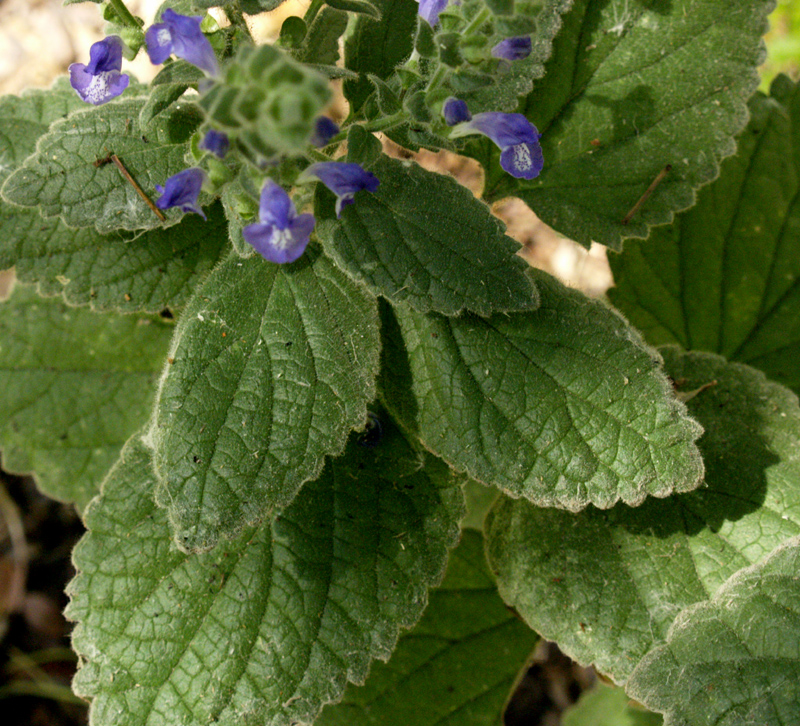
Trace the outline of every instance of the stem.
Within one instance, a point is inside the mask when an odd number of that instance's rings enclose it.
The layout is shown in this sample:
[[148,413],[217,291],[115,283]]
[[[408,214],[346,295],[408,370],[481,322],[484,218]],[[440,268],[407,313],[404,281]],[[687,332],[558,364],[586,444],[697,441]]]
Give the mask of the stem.
[[223,7],[223,11],[231,24],[232,25],[242,28],[250,39],[252,39],[252,34],[242,11],[240,7],[234,4]]
[[448,68],[441,63],[437,68],[426,89],[429,92],[436,90],[445,78],[448,71]]
[[407,116],[405,111],[399,111],[394,114],[378,119],[364,123],[363,128],[368,131],[384,131],[407,121]]
[[304,20],[309,28],[320,10],[324,4],[324,0],[311,0],[309,7],[305,14]]
[[133,15],[122,0],[109,0],[110,4],[114,9],[117,15],[124,25],[137,29],[141,29],[142,26],[137,19]]
[[490,17],[491,11],[487,7],[483,7],[466,27],[462,33],[462,35],[467,36],[479,29],[486,21]]

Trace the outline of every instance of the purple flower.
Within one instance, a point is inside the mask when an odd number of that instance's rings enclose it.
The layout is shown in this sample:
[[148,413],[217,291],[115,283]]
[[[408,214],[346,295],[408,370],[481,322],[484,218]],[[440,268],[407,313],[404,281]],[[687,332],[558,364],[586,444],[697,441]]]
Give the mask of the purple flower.
[[117,36],[109,36],[103,40],[93,44],[90,49],[90,63],[86,65],[79,63],[69,65],[70,83],[84,101],[94,105],[100,105],[121,94],[129,84],[129,76],[120,72],[122,61],[122,40]]
[[198,145],[200,149],[208,151],[212,153],[220,158],[224,158],[230,146],[230,141],[225,133],[210,129],[205,135]]
[[314,132],[310,140],[311,144],[318,148],[324,147],[329,143],[331,139],[339,133],[340,129],[338,125],[333,121],[329,117],[321,116],[316,119]]
[[470,121],[472,118],[465,101],[450,96],[445,102],[443,108],[443,113],[447,126],[453,126],[459,123]]
[[439,15],[446,7],[448,3],[448,0],[418,0],[419,4],[419,9],[418,14],[424,19],[433,27],[437,26],[439,19]]
[[494,46],[491,51],[492,57],[513,61],[523,59],[530,55],[532,48],[532,42],[530,36],[520,36],[505,39]]
[[269,178],[263,187],[260,198],[259,215],[260,222],[245,226],[242,231],[243,238],[260,254],[269,261],[281,264],[294,262],[303,254],[315,225],[314,216],[307,213],[298,215],[290,196],[277,184]]
[[219,71],[218,63],[210,43],[200,30],[202,16],[183,16],[170,9],[166,9],[162,15],[162,22],[150,27],[145,36],[148,54],[152,63],[158,65],[162,63],[173,53],[177,56],[191,63],[212,75],[217,75]]
[[[543,155],[539,141],[540,135],[535,126],[523,115],[518,113],[486,112],[477,114],[472,118],[457,125],[451,134],[453,138],[476,133],[483,134],[493,141],[501,150],[500,163],[501,167],[512,176],[529,180],[538,177],[543,167]],[[466,108],[459,105],[458,99],[448,99],[444,109],[446,123],[449,115],[456,118],[459,109],[462,113]]]
[[206,178],[205,172],[198,168],[189,168],[169,177],[166,181],[164,186],[156,185],[156,191],[162,195],[155,203],[158,208],[164,210],[174,207],[180,207],[184,213],[194,212],[206,220],[205,215],[197,203],[201,188]]
[[337,162],[320,162],[310,166],[301,174],[300,181],[309,177],[315,177],[320,181],[337,196],[336,207],[337,218],[341,216],[342,209],[346,206],[353,203],[355,194],[362,189],[371,192],[376,192],[380,182],[374,175],[355,163]]

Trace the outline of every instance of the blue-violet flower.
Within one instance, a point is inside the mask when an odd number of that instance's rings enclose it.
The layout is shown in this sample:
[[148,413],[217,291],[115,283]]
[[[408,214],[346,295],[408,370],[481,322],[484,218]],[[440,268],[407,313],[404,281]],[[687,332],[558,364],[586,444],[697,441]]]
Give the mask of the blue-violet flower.
[[95,105],[100,105],[121,94],[129,84],[129,75],[120,73],[122,62],[122,42],[120,38],[112,35],[92,45],[90,49],[90,60],[89,64],[74,63],[69,66],[70,80],[71,85],[85,102]]
[[336,205],[336,215],[340,218],[343,207],[353,203],[356,192],[363,190],[375,193],[380,182],[372,173],[365,170],[359,165],[355,163],[339,162],[319,162],[311,165],[301,174],[300,181],[314,176],[337,196]]
[[459,123],[470,121],[472,118],[465,101],[454,97],[449,97],[445,102],[443,108],[443,115],[448,126],[454,126]]
[[[544,163],[542,151],[539,141],[540,135],[535,126],[523,115],[518,113],[487,112],[477,114],[470,119],[462,122],[455,126],[451,134],[453,138],[477,133],[485,135],[501,149],[500,164],[503,169],[516,178],[531,179],[535,178],[540,174]],[[449,124],[448,118],[459,118],[457,99],[450,98],[446,101],[444,109],[445,120]]]
[[433,27],[437,26],[439,19],[439,15],[446,7],[448,3],[448,0],[418,0],[419,4],[418,14],[424,19]]
[[260,198],[259,215],[260,222],[245,226],[242,230],[243,237],[256,251],[269,261],[281,264],[294,262],[303,254],[315,224],[313,215],[306,213],[298,215],[291,199],[284,189],[269,178],[263,187]]
[[145,37],[148,54],[152,63],[158,65],[162,63],[172,54],[189,62],[212,75],[217,75],[219,71],[218,63],[211,44],[203,34],[200,28],[202,16],[183,16],[170,9],[166,9],[162,15],[162,22],[151,26],[147,31]]
[[189,168],[177,173],[167,179],[164,186],[156,185],[156,191],[162,195],[155,203],[158,208],[164,210],[174,207],[180,207],[182,211],[186,213],[193,212],[206,219],[205,215],[197,203],[202,186],[206,178],[205,172],[198,168]]
[[529,56],[532,50],[532,42],[530,36],[520,36],[505,39],[494,46],[491,51],[491,55],[496,58],[512,61],[523,59]]
[[230,146],[230,141],[225,133],[210,129],[199,143],[199,148],[203,150],[208,151],[220,158],[224,158]]
[[318,148],[326,146],[334,136],[338,134],[340,130],[339,126],[331,119],[325,116],[321,116],[316,119],[314,131],[310,140],[311,144]]

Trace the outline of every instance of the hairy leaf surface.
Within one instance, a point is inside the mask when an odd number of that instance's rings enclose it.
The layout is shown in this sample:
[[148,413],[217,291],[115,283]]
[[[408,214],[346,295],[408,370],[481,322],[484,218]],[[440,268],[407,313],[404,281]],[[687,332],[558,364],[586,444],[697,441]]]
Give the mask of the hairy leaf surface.
[[206,221],[196,215],[187,215],[178,225],[167,230],[156,229],[134,237],[119,234],[101,235],[91,228],[71,229],[58,218],[45,220],[35,211],[0,207],[0,269],[15,266],[17,278],[24,283],[36,283],[40,294],[48,296],[61,295],[71,305],[89,305],[96,311],[145,312],[157,313],[167,307],[175,309],[184,305],[194,290],[222,257],[227,247],[227,230],[221,204],[209,207]]
[[84,506],[97,492],[100,484],[128,437],[145,423],[149,415],[159,374],[173,327],[154,318],[102,315],[68,307],[60,301],[40,299],[30,288],[17,286],[10,299],[0,305],[0,442],[5,470],[21,473],[34,473],[42,490],[50,497]]
[[68,616],[78,622],[72,642],[85,661],[74,682],[75,691],[92,699],[91,723],[97,726],[173,726],[176,722],[215,723],[221,726],[283,726],[312,720],[324,703],[340,700],[347,681],[363,682],[373,658],[387,659],[395,646],[399,628],[413,626],[426,606],[428,588],[440,581],[446,563],[447,549],[455,544],[464,504],[459,483],[442,463],[413,449],[385,417],[381,442],[373,449],[360,445],[355,434],[344,456],[328,463],[320,479],[306,485],[291,506],[270,523],[244,530],[209,553],[187,555],[174,548],[166,513],[154,506],[149,450],[134,438],[104,484],[104,493],[86,513],[89,532],[76,549],[75,562],[80,575],[71,583]]
[[406,302],[420,312],[433,311],[456,316],[466,309],[484,315],[502,311],[536,309],[538,296],[526,263],[516,255],[520,245],[504,234],[504,227],[472,193],[453,179],[424,169],[412,162],[401,162],[380,154],[374,163],[365,166],[381,180],[376,193],[359,195],[358,202],[346,208],[340,221],[335,218],[328,194],[320,192],[316,207],[317,233],[341,268],[393,303]]
[[382,384],[385,400],[403,424],[419,436],[425,446],[474,478],[542,506],[555,506],[576,512],[590,503],[606,509],[620,500],[639,505],[648,495],[661,496],[696,488],[702,476],[702,462],[694,441],[702,431],[674,396],[656,354],[644,345],[636,332],[609,308],[561,285],[547,274],[537,271],[535,281],[542,297],[539,310],[482,318],[470,315],[454,318],[420,314],[404,306],[396,308],[397,323],[387,310],[384,317],[385,351]]
[[320,474],[324,456],[340,454],[350,431],[366,424],[366,404],[374,398],[380,344],[375,299],[354,283],[318,251],[310,248],[298,262],[278,267],[257,256],[245,260],[233,254],[215,270],[188,305],[176,332],[158,397],[153,428],[156,470],[160,481],[156,499],[168,509],[178,545],[186,549],[207,549],[221,536],[232,536],[247,524],[256,524],[267,514],[288,504],[302,484]]
[[673,225],[654,229],[647,242],[627,244],[621,254],[610,256],[616,284],[608,295],[653,344],[678,343],[686,349],[716,352],[764,370],[772,378],[800,392],[800,317],[797,313],[800,296],[800,91],[783,75],[773,82],[770,98],[759,93],[750,102],[751,122],[739,138],[739,153],[723,163],[719,180],[699,192],[697,206],[678,217]]
[[390,661],[373,665],[366,683],[362,687],[348,686],[341,703],[327,707],[315,722],[316,726],[369,726],[377,723],[398,726],[500,726],[504,707],[518,674],[538,640],[537,636],[503,605],[485,561],[482,536],[472,529],[463,533],[461,542],[451,555],[446,576],[441,586],[430,594],[428,607],[416,628],[401,637]]
[[621,505],[605,512],[589,509],[574,517],[508,500],[498,503],[487,519],[489,554],[504,600],[517,609],[530,625],[582,663],[591,662],[617,682],[624,682],[642,655],[664,639],[673,620],[683,608],[713,596],[723,582],[740,569],[760,560],[781,543],[800,533],[800,450],[797,446],[800,416],[797,396],[753,369],[706,353],[680,354],[676,348],[665,348],[666,369],[687,397],[690,411],[707,430],[699,443],[707,469],[704,488],[662,501],[649,501],[635,510]]
[[[764,56],[761,41],[772,0],[593,0],[575,0],[556,38],[544,79],[537,83],[521,108],[542,134],[545,169],[538,179],[521,183],[502,173],[493,161],[487,185],[487,197],[493,200],[509,194],[519,196],[548,224],[587,247],[592,240],[617,249],[625,237],[646,237],[649,225],[668,223],[674,213],[694,203],[694,190],[716,177],[720,160],[735,151],[733,138],[747,122],[746,101],[758,83],[756,68]],[[622,220],[667,164],[671,170],[627,226]]]
[[537,79],[541,79],[546,71],[545,63],[550,57],[553,50],[554,38],[562,26],[562,17],[572,6],[574,0],[547,0],[542,8],[530,8],[536,14],[536,29],[531,38],[532,44],[531,53],[525,58],[510,62],[500,61],[496,69],[494,82],[473,90],[462,89],[455,83],[451,82],[454,94],[467,102],[471,113],[486,112],[512,112],[517,109],[520,97],[525,96],[531,92]]
[[37,139],[47,131],[50,124],[66,116],[73,110],[87,106],[74,91],[66,78],[59,78],[49,90],[32,89],[27,90],[18,97],[10,95],[0,98],[0,183],[30,155],[34,152]]
[[663,718],[658,714],[648,711],[637,705],[633,705],[624,690],[599,681],[589,690],[583,692],[575,705],[567,709],[563,714],[563,726],[662,726]]
[[371,74],[381,78],[387,78],[398,65],[412,53],[414,35],[419,7],[415,0],[373,0],[373,4],[382,16],[379,21],[367,15],[358,15],[353,23],[352,32],[348,33],[344,46],[345,68],[363,75],[357,80],[344,80],[344,93],[353,111],[358,111],[374,88],[366,76]]
[[711,599],[681,612],[670,629],[666,642],[647,655],[631,676],[627,689],[635,698],[665,714],[664,726],[699,726],[711,723],[722,726],[756,723],[770,726],[796,723],[800,696],[800,539],[795,537],[778,548],[764,560],[733,575]]
[[[25,207],[38,207],[44,217],[60,216],[67,225],[73,227],[94,226],[100,234],[122,229],[150,229],[163,224],[113,162],[109,156],[114,153],[146,194],[157,199],[156,184],[163,185],[168,177],[187,167],[184,158],[189,138],[200,121],[199,111],[191,104],[178,104],[163,112],[146,134],[139,127],[139,115],[145,102],[141,99],[127,99],[75,112],[64,120],[54,123],[38,142],[36,152],[4,182],[2,192],[6,201]],[[167,216],[176,221],[182,214],[173,209]]]

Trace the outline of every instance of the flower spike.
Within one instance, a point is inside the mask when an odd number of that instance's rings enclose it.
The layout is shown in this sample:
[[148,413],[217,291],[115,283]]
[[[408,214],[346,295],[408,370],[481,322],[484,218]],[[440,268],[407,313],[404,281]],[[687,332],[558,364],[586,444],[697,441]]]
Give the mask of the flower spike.
[[301,181],[311,177],[318,179],[337,196],[336,207],[337,218],[341,216],[342,210],[345,206],[353,203],[356,192],[363,190],[375,193],[380,182],[374,175],[355,163],[337,162],[320,162],[309,166],[300,176]]
[[83,100],[93,105],[101,105],[118,96],[129,86],[129,75],[120,73],[122,62],[122,40],[117,36],[112,35],[92,45],[90,49],[90,64],[73,63],[69,67],[70,83]]
[[174,207],[179,207],[185,213],[194,212],[206,220],[206,216],[197,204],[198,198],[203,184],[206,178],[205,172],[198,168],[188,168],[168,178],[164,186],[156,185],[156,191],[162,195],[155,203],[158,208],[164,210]]
[[[456,124],[450,136],[454,138],[477,133],[487,136],[501,149],[500,164],[503,169],[516,178],[533,179],[540,174],[544,163],[542,151],[539,141],[540,135],[535,127],[524,115],[517,113],[487,112],[477,114],[469,120]],[[448,115],[452,118],[460,117],[455,109],[462,109],[462,102],[452,98],[447,100],[444,110],[445,120],[449,126]]]
[[491,51],[491,55],[496,58],[512,61],[523,59],[529,56],[532,50],[532,42],[530,36],[522,36],[508,38],[500,42],[493,47]]
[[145,36],[148,54],[152,63],[158,65],[163,63],[172,53],[214,76],[219,74],[219,66],[211,44],[200,29],[202,16],[183,16],[171,9],[166,9],[162,15],[162,22],[150,27]]
[[260,222],[245,226],[242,231],[243,238],[260,254],[269,261],[281,264],[294,262],[302,255],[308,243],[315,224],[314,216],[307,213],[298,215],[291,199],[284,189],[269,178],[263,188],[260,196],[259,217]]

